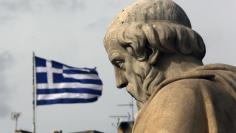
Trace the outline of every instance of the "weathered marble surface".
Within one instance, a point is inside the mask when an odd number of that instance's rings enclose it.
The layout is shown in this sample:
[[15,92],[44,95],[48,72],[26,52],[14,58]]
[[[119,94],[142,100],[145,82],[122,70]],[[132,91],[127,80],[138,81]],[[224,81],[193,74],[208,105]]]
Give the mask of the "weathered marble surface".
[[108,54],[109,59],[114,66],[117,86],[119,88],[126,87],[127,91],[135,98],[138,104],[139,112],[134,125],[132,133],[236,133],[236,67],[220,64],[203,65],[202,60],[205,54],[205,45],[203,40],[199,34],[192,29],[189,19],[183,10],[171,0],[136,0],[133,4],[129,5],[116,16],[107,30],[104,40],[104,45]]

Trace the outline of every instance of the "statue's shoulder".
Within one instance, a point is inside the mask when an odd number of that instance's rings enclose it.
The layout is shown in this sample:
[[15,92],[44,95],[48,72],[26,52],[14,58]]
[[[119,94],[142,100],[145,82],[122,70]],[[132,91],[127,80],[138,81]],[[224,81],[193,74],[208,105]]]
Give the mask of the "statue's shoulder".
[[213,90],[210,88],[215,88],[216,92],[217,91],[219,87],[216,85],[220,85],[215,83],[212,79],[213,78],[211,74],[205,74],[207,75],[196,76],[195,78],[195,75],[188,78],[182,78],[178,79],[168,82],[164,85],[162,87],[158,88],[160,90],[153,94],[153,95],[148,102],[151,103],[156,103],[156,101],[161,102],[163,102],[164,105],[166,101],[170,102],[171,101],[176,103],[183,104],[180,102],[189,101],[190,101],[194,103],[197,102],[199,102],[199,100],[202,100],[202,93],[205,91]]
[[[176,97],[177,94],[182,95],[192,95],[194,93],[199,93],[201,87],[204,87],[208,85],[211,85],[211,81],[204,78],[192,77],[188,78],[182,78],[171,80],[170,81],[165,83],[166,84],[158,88],[160,90],[153,94],[152,99],[154,99],[156,97]],[[209,76],[210,78],[210,75]]]
[[[201,118],[204,113],[204,105],[200,89],[197,89],[197,85],[201,83],[201,79],[185,79],[181,80],[178,80],[169,84],[165,86],[157,93],[145,104],[138,117],[135,126],[134,131],[148,132],[153,133],[156,131],[162,131],[163,128],[167,131],[174,131],[178,127],[180,132],[183,128],[193,128],[188,126],[192,125],[186,125],[186,127],[181,126],[187,121],[190,123],[198,122],[202,122],[202,119],[196,119],[193,117],[198,116]],[[200,125],[197,125],[200,133],[202,131]]]
[[182,79],[174,81],[173,81],[167,84],[161,88],[159,89],[161,90],[156,93],[157,94],[153,94],[156,96],[153,96],[152,100],[159,99],[168,99],[172,98],[177,100],[178,99],[180,98],[189,99],[187,98],[191,99],[191,97],[195,97],[196,92],[197,93],[200,93],[201,87],[205,86],[210,84],[208,80],[203,79],[199,78],[184,78],[186,79]]
[[[134,128],[134,132],[141,133],[146,132],[150,133],[154,133],[157,131],[167,131],[175,133],[185,131],[185,129],[191,129],[191,131],[186,130],[186,132],[196,131],[200,133],[205,131],[206,127],[202,127],[208,118],[210,124],[216,119],[221,119],[225,121],[221,124],[225,123],[229,123],[225,125],[231,125],[232,131],[236,131],[235,127],[236,123],[234,117],[235,119],[236,110],[232,110],[235,106],[235,102],[233,98],[234,93],[230,93],[225,91],[222,86],[212,80],[201,78],[184,78],[186,79],[177,80],[170,82],[164,86],[156,93],[149,100],[144,106],[140,112],[135,123]],[[218,110],[214,116],[207,116],[206,114],[210,113],[217,108]],[[227,131],[227,127],[221,126],[222,130]],[[214,128],[218,125],[214,125],[208,128]],[[196,125],[193,123],[198,123]]]

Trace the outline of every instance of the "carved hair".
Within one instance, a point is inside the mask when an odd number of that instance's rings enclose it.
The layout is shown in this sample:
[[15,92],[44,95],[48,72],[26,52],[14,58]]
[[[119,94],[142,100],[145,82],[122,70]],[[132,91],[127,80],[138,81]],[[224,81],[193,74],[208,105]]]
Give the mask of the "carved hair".
[[123,9],[113,20],[110,26],[109,25],[109,29],[114,26],[116,27],[118,25],[126,23],[135,22],[142,22],[166,20],[171,22],[174,23],[186,26],[187,27],[191,28],[191,23],[188,17],[182,8],[176,4],[176,3],[171,0],[135,0],[132,4]]
[[[118,30],[111,32],[106,34],[104,41],[106,45],[110,45],[112,39],[116,39],[116,42],[124,48],[131,47],[133,51],[127,51],[139,60],[143,60],[147,59],[151,56],[157,57],[160,52],[169,54],[174,53],[180,53],[180,54],[194,57],[200,60],[202,60],[205,55],[205,45],[200,35],[193,30],[185,26],[173,23],[166,21],[156,21],[154,22],[150,22],[146,23],[142,22],[134,22],[127,24],[122,25]],[[157,61],[155,60],[152,62],[154,63]]]
[[[197,59],[202,60],[205,54],[205,45],[200,35],[191,29],[191,24],[188,17],[184,11],[184,10],[171,0],[136,0],[135,2],[128,6],[119,13],[113,20],[107,31],[104,41],[105,46],[112,44],[114,40],[118,43],[125,48],[130,46],[133,50],[132,54],[140,60],[146,59],[150,56],[157,57],[160,52],[167,53],[179,53],[183,55],[193,56]],[[157,60],[154,58],[153,63]]]

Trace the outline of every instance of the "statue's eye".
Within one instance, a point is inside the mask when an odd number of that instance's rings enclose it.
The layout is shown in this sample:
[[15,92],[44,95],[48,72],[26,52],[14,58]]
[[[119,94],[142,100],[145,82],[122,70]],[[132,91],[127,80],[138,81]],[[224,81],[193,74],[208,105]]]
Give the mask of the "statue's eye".
[[113,52],[111,55],[110,57],[109,55],[111,63],[118,68],[123,69],[124,71],[125,67],[125,58],[122,56],[123,54],[119,52]]
[[123,69],[125,69],[124,61],[122,60],[114,60],[114,62],[113,62],[116,67]]

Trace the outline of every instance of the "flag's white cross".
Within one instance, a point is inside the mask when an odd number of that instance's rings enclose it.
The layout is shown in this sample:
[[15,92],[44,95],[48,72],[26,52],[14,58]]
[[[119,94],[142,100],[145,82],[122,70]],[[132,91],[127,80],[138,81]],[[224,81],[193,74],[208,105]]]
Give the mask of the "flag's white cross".
[[46,72],[47,74],[47,79],[48,83],[47,84],[48,88],[54,88],[53,77],[53,73],[57,73],[62,74],[63,72],[63,70],[62,69],[54,68],[52,66],[52,62],[50,61],[46,61],[46,67],[38,67],[36,68],[36,72],[40,72],[38,73],[42,72]]
[[46,64],[47,78],[48,84],[48,88],[54,87],[53,86],[53,77],[52,64],[50,61],[47,61]]

